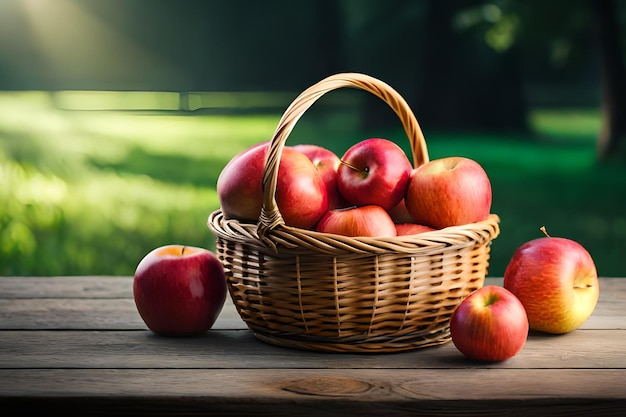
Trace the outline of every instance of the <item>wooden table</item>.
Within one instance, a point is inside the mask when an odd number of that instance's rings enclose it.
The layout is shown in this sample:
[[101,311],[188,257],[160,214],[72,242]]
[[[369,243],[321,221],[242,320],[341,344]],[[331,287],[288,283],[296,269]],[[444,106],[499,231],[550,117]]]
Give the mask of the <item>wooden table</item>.
[[[154,336],[141,321],[133,302],[131,277],[0,277],[0,414],[9,409],[68,415],[118,414],[123,415],[190,415],[317,416],[350,415],[354,416],[435,415],[500,415],[623,416],[626,410],[626,279],[602,278],[600,302],[591,318],[578,330],[558,337],[530,333],[526,346],[515,358],[499,363],[481,363],[465,359],[452,344],[395,354],[335,354],[301,351],[271,346],[255,339],[239,318],[229,300],[214,328],[204,336],[192,338],[166,338]],[[501,279],[488,278],[487,283],[501,285]]]

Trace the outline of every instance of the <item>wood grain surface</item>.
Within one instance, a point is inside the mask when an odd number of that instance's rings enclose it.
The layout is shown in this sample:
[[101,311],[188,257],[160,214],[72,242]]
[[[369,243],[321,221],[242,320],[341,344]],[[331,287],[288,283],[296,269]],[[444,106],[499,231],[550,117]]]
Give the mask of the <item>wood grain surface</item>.
[[[213,329],[200,337],[176,338],[158,337],[145,328],[133,302],[131,277],[0,277],[0,406],[4,410],[70,415],[161,415],[346,416],[455,415],[470,416],[557,415],[561,416],[624,415],[626,405],[626,278],[602,278],[600,301],[591,318],[578,330],[559,336],[531,332],[522,351],[512,359],[495,363],[482,363],[464,358],[453,344],[393,354],[332,354],[276,347],[261,342],[246,328],[229,299]],[[502,279],[489,277],[486,284],[501,285]]]

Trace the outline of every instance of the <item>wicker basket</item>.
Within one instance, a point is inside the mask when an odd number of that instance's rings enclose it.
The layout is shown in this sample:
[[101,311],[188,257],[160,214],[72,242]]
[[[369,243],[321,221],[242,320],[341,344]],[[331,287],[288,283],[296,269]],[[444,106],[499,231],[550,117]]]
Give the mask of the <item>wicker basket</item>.
[[413,235],[388,238],[347,237],[299,229],[285,225],[274,197],[278,174],[278,164],[286,139],[301,116],[314,102],[327,92],[344,87],[358,88],[376,95],[389,105],[399,117],[411,144],[414,167],[429,161],[426,144],[414,115],[402,97],[387,84],[369,76],[357,73],[343,73],[330,76],[302,92],[284,112],[271,141],[264,172],[264,206],[257,225],[225,219],[220,209],[210,214],[208,225],[216,236],[216,252],[225,267],[229,292],[240,316],[258,339],[274,345],[328,352],[394,352],[444,344],[450,341],[449,322],[453,310],[468,294],[482,286],[486,275],[491,241],[499,235],[499,217],[493,213],[485,221]]

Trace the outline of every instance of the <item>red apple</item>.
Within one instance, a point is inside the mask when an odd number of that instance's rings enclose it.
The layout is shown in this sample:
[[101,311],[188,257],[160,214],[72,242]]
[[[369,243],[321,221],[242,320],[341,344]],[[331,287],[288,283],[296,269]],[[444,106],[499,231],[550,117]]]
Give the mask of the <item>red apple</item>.
[[518,354],[525,344],[528,336],[529,325],[525,310],[519,299],[509,291],[499,286],[492,285],[483,287],[474,291],[459,304],[453,313],[450,323],[450,331],[453,343],[459,351],[469,358],[484,361],[502,361],[510,358]]
[[319,232],[336,234],[353,237],[389,237],[396,236],[396,230],[395,225],[386,210],[379,206],[373,205],[366,206],[356,206],[345,208],[330,210],[321,218],[316,228]]
[[233,218],[245,221],[257,221],[261,210],[263,199],[262,181],[258,174],[263,170],[269,142],[265,141],[251,146],[235,155],[222,170],[218,178],[216,188],[221,207],[225,217],[229,219]]
[[412,235],[421,233],[436,230],[431,227],[414,223],[396,223],[396,234],[399,236],[408,235]]
[[406,205],[404,197],[397,205],[388,210],[388,211],[394,222],[398,224],[405,223],[412,223],[415,221],[408,212]]
[[599,283],[594,262],[588,251],[577,242],[569,239],[556,237],[543,237],[526,242],[515,251],[504,273],[504,286],[518,297],[526,309],[531,329],[554,334],[566,333],[575,330],[589,318],[594,310],[599,297]]
[[[288,147],[284,147],[279,166],[278,179],[276,189],[276,199],[278,207],[286,224],[292,226],[305,229],[312,229],[320,218],[328,209],[328,197],[324,180],[311,160],[303,154]],[[269,146],[269,141],[260,145],[256,145],[234,157],[224,168],[219,175],[217,183],[217,192],[221,208],[225,218],[251,222],[257,222],[263,203],[262,177],[265,164],[265,159]]]
[[412,166],[403,150],[395,143],[386,139],[378,138],[371,138],[359,142],[349,148],[341,158],[342,162],[338,169],[338,186],[340,192],[349,204],[358,206],[371,205],[378,205],[388,211],[399,203],[404,196]]
[[179,336],[202,334],[212,327],[223,307],[227,292],[225,276],[223,265],[215,255],[207,249],[180,245],[167,245],[152,250],[139,262],[134,275],[133,288],[134,300],[139,313],[148,328],[158,335]]
[[430,161],[412,170],[405,198],[407,210],[416,223],[424,224],[439,229],[446,227],[467,224],[485,220],[490,214],[492,199],[492,191],[489,179],[485,171],[479,163],[471,159],[463,157],[448,157]]
[[329,209],[333,209],[347,206],[348,204],[340,193],[337,184],[337,171],[340,164],[340,158],[332,151],[319,145],[311,144],[300,144],[292,146],[292,148],[304,154],[311,160],[318,170],[324,181],[328,195],[329,203]]

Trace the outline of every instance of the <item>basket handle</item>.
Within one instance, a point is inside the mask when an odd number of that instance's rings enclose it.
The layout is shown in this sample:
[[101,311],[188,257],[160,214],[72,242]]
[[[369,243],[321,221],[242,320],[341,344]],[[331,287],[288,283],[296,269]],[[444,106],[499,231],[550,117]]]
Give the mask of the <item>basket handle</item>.
[[346,87],[361,89],[374,94],[388,104],[394,111],[401,121],[410,143],[413,156],[413,163],[415,167],[426,163],[429,159],[424,136],[418,123],[412,111],[404,99],[389,85],[373,77],[359,73],[339,73],[325,78],[302,92],[290,105],[285,111],[279,122],[272,138],[266,157],[266,161],[262,180],[264,195],[263,206],[259,220],[258,231],[260,236],[264,236],[268,231],[285,224],[276,202],[275,193],[277,184],[279,163],[286,140],[296,123],[308,108],[326,93],[339,88]]

